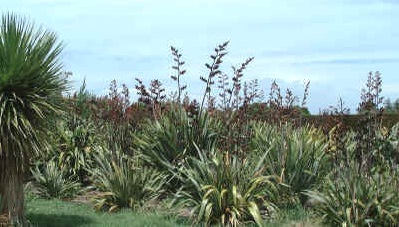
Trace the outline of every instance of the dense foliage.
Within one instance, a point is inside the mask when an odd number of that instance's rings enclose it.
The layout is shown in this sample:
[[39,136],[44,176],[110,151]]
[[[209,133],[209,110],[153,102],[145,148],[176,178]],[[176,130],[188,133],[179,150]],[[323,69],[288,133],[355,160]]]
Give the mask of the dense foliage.
[[[191,221],[193,224],[233,226],[253,224],[259,226],[281,217],[285,209],[308,209],[325,224],[333,226],[383,226],[398,225],[398,178],[399,126],[382,126],[384,115],[380,94],[382,81],[379,73],[370,73],[355,120],[347,124],[348,112],[342,105],[326,111],[314,121],[305,107],[310,83],[306,83],[301,101],[289,88],[283,93],[276,82],[272,82],[269,95],[266,99],[258,81],[245,81],[242,76],[254,58],[249,58],[233,70],[231,77],[220,69],[229,46],[227,42],[217,46],[206,66],[207,74],[199,79],[206,85],[200,101],[190,99],[182,80],[186,73],[181,53],[176,47],[171,47],[175,73],[171,77],[178,87],[168,96],[160,80],[152,80],[148,87],[141,79],[136,79],[138,99],[133,102],[127,85],[118,86],[116,81],[111,81],[108,95],[100,97],[88,92],[84,84],[74,95],[61,97],[61,89],[65,81],[40,71],[29,76],[34,84],[26,84],[18,75],[12,80],[10,74],[23,71],[5,73],[0,82],[2,90],[0,101],[1,138],[0,157],[12,146],[24,148],[30,145],[35,155],[41,143],[49,143],[44,152],[25,161],[29,162],[31,170],[24,176],[38,195],[45,198],[82,198],[99,211],[117,211],[124,208],[136,210],[167,209],[169,215]],[[63,100],[66,111],[59,117],[43,122],[49,112],[58,110],[58,105],[50,106],[52,99]],[[42,88],[46,78],[51,86],[45,94],[33,94]],[[53,130],[39,133],[31,127],[34,122],[39,129],[47,127]],[[18,158],[27,156],[22,149],[17,149]],[[0,58],[6,59],[4,50],[0,47]],[[52,65],[48,70],[59,71],[58,65]],[[41,39],[37,40],[46,43],[54,40]],[[22,47],[28,45],[20,39]],[[32,63],[33,69],[41,68]]]
[[[202,78],[208,84],[201,104],[182,95],[185,86],[181,85],[180,77],[184,75],[182,57],[176,48],[172,48],[172,53],[178,66],[172,67],[178,72],[172,78],[178,85],[176,96],[166,97],[160,81],[152,81],[148,89],[139,78],[136,88],[140,97],[136,103],[131,103],[126,85],[119,89],[115,80],[110,84],[110,94],[102,98],[88,93],[84,86],[72,96],[64,98],[72,110],[63,119],[53,122],[57,129],[50,135],[52,146],[50,153],[35,161],[36,165],[32,170],[34,185],[38,185],[44,197],[70,197],[76,194],[66,193],[68,185],[76,185],[75,178],[86,187],[86,195],[97,210],[115,211],[125,207],[136,210],[151,209],[169,209],[169,215],[190,219],[194,224],[237,226],[252,223],[260,226],[271,220],[279,218],[280,210],[295,209],[310,209],[326,225],[393,225],[398,223],[398,211],[397,206],[399,133],[397,124],[389,128],[381,124],[384,117],[381,107],[381,74],[370,74],[359,106],[358,123],[346,123],[348,113],[342,105],[324,112],[319,121],[309,121],[309,114],[303,111],[306,101],[308,83],[305,88],[302,106],[298,106],[298,98],[288,89],[284,98],[277,84],[273,82],[268,100],[260,103],[256,83],[252,83],[250,94],[248,84],[241,89],[242,72],[253,59],[247,60],[240,69],[235,69],[230,89],[227,76],[220,76],[222,105],[216,106],[216,98],[210,95],[217,68],[209,64],[209,78]],[[222,44],[211,58],[217,60],[213,64],[220,64],[227,44]],[[56,193],[51,194],[55,187],[42,182],[65,182],[64,187],[59,187]],[[58,178],[52,177],[51,172],[59,171]]]

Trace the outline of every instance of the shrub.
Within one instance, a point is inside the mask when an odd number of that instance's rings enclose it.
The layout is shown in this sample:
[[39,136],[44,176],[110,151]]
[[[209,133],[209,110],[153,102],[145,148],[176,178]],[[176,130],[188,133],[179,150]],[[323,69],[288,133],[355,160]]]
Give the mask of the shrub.
[[266,123],[253,123],[254,133],[251,143],[251,147],[254,151],[252,155],[256,158],[262,157],[265,175],[275,175],[280,176],[281,186],[280,191],[286,193],[285,198],[280,200],[280,203],[283,202],[295,203],[300,201],[303,205],[306,201],[306,197],[301,193],[305,190],[314,188],[326,174],[329,169],[328,162],[325,151],[326,147],[326,142],[322,133],[318,130],[308,126],[304,126],[300,128],[295,128],[289,124],[285,124],[280,126],[271,125]]
[[51,161],[46,164],[39,166],[37,165],[33,168],[31,168],[31,171],[33,179],[32,183],[34,187],[39,195],[45,198],[68,198],[73,196],[80,190],[80,185],[77,180],[73,178],[68,175],[68,171],[64,168],[60,167],[55,161]]
[[66,170],[70,176],[76,176],[81,183],[87,183],[88,177],[87,169],[92,167],[94,159],[93,154],[97,146],[99,146],[101,136],[98,135],[98,130],[95,126],[94,123],[87,119],[82,119],[75,115],[67,116],[64,120],[60,120],[54,123],[54,131],[51,135],[51,142],[52,146],[50,152],[37,161],[45,163],[50,160],[57,162],[57,165]]
[[260,170],[261,166],[246,159],[240,159],[235,155],[231,155],[227,152],[210,151],[209,153],[198,149],[198,158],[192,157],[186,162],[180,172],[181,181],[183,182],[183,189],[178,194],[178,202],[189,210],[195,224],[203,222],[207,225],[219,224],[235,226],[242,223],[254,222],[261,226],[264,217],[270,218],[275,212],[277,208],[271,201],[275,199],[276,190],[277,190],[275,177],[262,175]]
[[103,149],[99,149],[95,156],[95,167],[89,170],[94,185],[100,192],[94,199],[96,210],[104,210],[113,211],[117,209],[126,207],[134,209],[142,207],[147,203],[156,199],[163,193],[163,187],[167,182],[166,176],[160,173],[153,168],[142,166],[137,157],[130,157],[121,153],[121,151],[118,151],[112,154]]
[[345,169],[340,169],[335,175],[331,175],[325,182],[321,192],[307,192],[317,203],[315,210],[318,215],[320,215],[324,223],[331,226],[396,226],[399,222],[399,208],[398,204],[399,198],[397,191],[399,187],[398,174],[398,170],[381,172],[374,172],[371,177],[357,172],[358,167],[357,164]]
[[185,159],[192,156],[198,156],[194,144],[195,144],[201,149],[208,149],[216,144],[218,137],[216,129],[221,127],[220,123],[210,117],[206,114],[194,117],[193,118],[189,117],[186,111],[177,107],[172,106],[170,111],[169,111],[158,120],[148,123],[141,133],[138,133],[135,137],[135,146],[138,151],[143,154],[148,164],[162,171],[167,172],[173,175]]
[[389,166],[393,168],[399,164],[399,122],[390,129],[385,127],[380,127],[376,132],[376,141],[375,148],[372,153],[374,157],[380,165],[388,164]]
[[[389,131],[385,128],[376,128],[375,131],[370,133],[375,135],[373,144],[367,149],[360,151],[363,156],[358,158],[359,148],[364,145],[359,145],[362,141],[356,140],[358,134],[363,132],[350,132],[343,139],[344,143],[343,150],[337,150],[338,154],[337,168],[327,178],[319,192],[311,191],[307,192],[318,204],[315,208],[316,212],[322,217],[324,223],[333,226],[339,225],[368,226],[394,226],[399,224],[399,196],[397,192],[399,185],[399,172],[395,155],[397,151],[397,125]],[[365,165],[365,160],[369,163],[375,163],[370,168]]]

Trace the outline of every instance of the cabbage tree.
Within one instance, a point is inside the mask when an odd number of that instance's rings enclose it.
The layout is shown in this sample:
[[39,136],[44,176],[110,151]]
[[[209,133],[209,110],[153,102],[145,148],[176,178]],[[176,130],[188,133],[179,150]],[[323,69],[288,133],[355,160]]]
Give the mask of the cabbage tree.
[[35,26],[26,19],[10,14],[6,14],[1,17],[0,32],[0,195],[2,199],[0,203],[0,217],[6,217],[7,222],[18,224],[24,223],[24,206],[23,186],[24,174],[27,169],[26,165],[30,158],[45,150],[45,145],[48,119],[61,111],[61,93],[66,87],[66,81],[62,74],[62,66],[59,61],[59,57],[62,50],[62,45],[58,40],[56,34]]

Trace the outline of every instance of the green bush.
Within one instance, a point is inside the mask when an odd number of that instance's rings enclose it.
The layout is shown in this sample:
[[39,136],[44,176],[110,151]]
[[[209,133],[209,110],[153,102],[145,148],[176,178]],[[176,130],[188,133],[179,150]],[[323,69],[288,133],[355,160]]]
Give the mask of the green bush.
[[235,226],[239,224],[255,222],[260,226],[264,218],[269,218],[274,215],[277,208],[271,201],[276,200],[275,196],[277,190],[275,177],[262,175],[260,170],[261,166],[246,159],[240,159],[235,155],[231,155],[227,152],[224,153],[216,151],[207,152],[198,149],[198,158],[192,157],[186,162],[180,171],[183,188],[178,194],[178,202],[189,210],[195,224],[204,223],[208,225],[218,224]]
[[325,224],[332,226],[395,226],[399,224],[399,196],[398,192],[399,184],[399,172],[396,170],[381,172],[376,171],[370,176],[358,172],[358,165],[354,165],[348,168],[341,169],[327,179],[321,192],[307,192],[316,202],[315,210]]
[[126,207],[134,209],[140,208],[162,195],[163,191],[163,187],[167,182],[167,177],[151,167],[146,167],[141,164],[137,157],[130,157],[121,153],[121,150],[111,154],[108,150],[100,149],[95,156],[95,167],[89,170],[93,184],[100,192],[94,197],[95,207],[98,210],[104,210],[113,211],[117,209]]
[[254,152],[252,154],[253,158],[257,158],[262,157],[265,175],[273,175],[280,176],[281,183],[280,191],[281,197],[279,204],[286,203],[293,205],[299,202],[305,204],[307,197],[301,192],[314,188],[327,173],[329,170],[329,165],[326,153],[326,140],[323,134],[318,130],[312,127],[306,126],[299,128],[295,128],[289,124],[285,124],[280,126],[263,123],[253,123],[254,133],[251,143],[251,148]]
[[376,162],[382,164],[382,165],[387,164],[391,167],[396,167],[399,163],[399,122],[390,128],[381,127],[377,130],[376,135],[376,141],[375,148],[372,153],[376,160]]
[[216,144],[218,140],[218,137],[216,129],[221,126],[219,122],[205,114],[201,115],[202,116],[189,117],[185,110],[172,106],[171,110],[157,120],[152,122],[148,122],[147,126],[142,131],[136,135],[134,141],[136,149],[142,154],[147,161],[148,164],[162,171],[167,172],[171,175],[174,175],[186,158],[197,155],[195,144],[201,149],[208,149]]
[[[359,144],[364,140],[356,140],[356,137],[359,132],[350,132],[344,136],[342,150],[336,150],[336,167],[333,172],[329,174],[322,187],[319,191],[309,191],[307,194],[311,196],[316,203],[315,211],[322,219],[324,223],[333,226],[395,226],[399,224],[399,195],[397,192],[399,188],[399,172],[396,155],[398,140],[398,129],[396,125],[390,130],[384,128],[376,127],[374,134],[374,143],[370,147],[359,152]],[[369,164],[373,162],[373,166],[364,165],[365,162]]]
[[37,165],[31,169],[33,179],[32,183],[34,187],[39,195],[45,198],[69,198],[74,196],[80,189],[80,185],[77,180],[73,178],[68,175],[68,171],[64,168],[60,167],[54,160],[42,165]]
[[87,169],[90,169],[94,161],[93,153],[95,152],[97,146],[101,145],[101,136],[98,132],[98,129],[93,122],[87,119],[83,119],[75,115],[71,116],[66,116],[61,120],[56,121],[51,124],[54,129],[50,136],[50,141],[51,148],[49,152],[35,161],[38,163],[45,163],[49,161],[57,162],[57,165],[66,170],[70,176],[76,176],[81,183],[88,184],[88,174]]

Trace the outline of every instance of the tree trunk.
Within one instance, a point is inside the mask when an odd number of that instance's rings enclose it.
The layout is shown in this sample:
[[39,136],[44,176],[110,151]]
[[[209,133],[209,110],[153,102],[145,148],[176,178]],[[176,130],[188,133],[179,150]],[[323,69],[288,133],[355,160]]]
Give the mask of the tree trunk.
[[0,155],[0,227],[3,224],[8,225],[12,224],[21,225],[25,225],[24,208],[24,200],[23,181],[24,177],[23,170],[22,166],[17,165],[19,164],[13,155],[6,155],[2,154],[4,155]]

